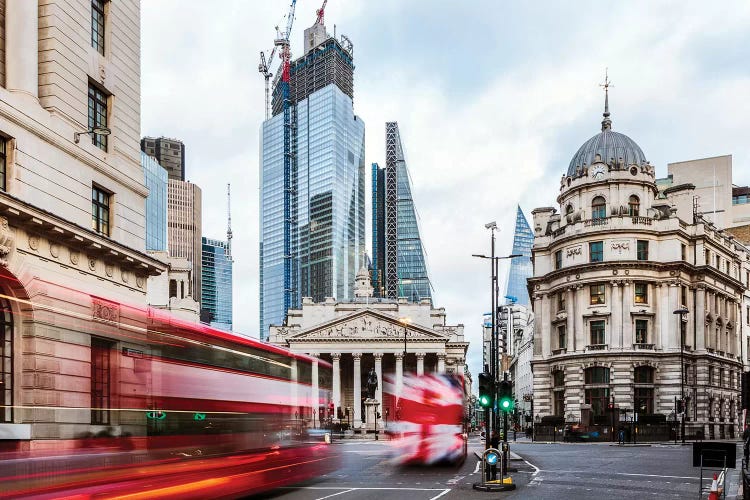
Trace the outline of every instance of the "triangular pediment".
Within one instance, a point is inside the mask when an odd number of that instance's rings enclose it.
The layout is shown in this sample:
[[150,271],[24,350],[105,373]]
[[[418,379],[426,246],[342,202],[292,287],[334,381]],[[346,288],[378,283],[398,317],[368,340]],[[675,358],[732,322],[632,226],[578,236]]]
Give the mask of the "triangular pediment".
[[437,332],[421,325],[409,324],[404,325],[397,318],[372,309],[363,309],[298,332],[289,332],[285,337],[287,342],[314,340],[339,340],[352,339],[363,340],[396,341],[403,342],[405,330],[407,341],[447,341],[451,338],[448,333]]

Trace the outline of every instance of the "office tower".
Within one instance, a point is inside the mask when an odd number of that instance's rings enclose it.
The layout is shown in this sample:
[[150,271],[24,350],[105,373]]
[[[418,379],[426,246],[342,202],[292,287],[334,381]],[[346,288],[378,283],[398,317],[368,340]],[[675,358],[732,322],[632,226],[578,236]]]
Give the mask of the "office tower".
[[167,251],[167,198],[168,174],[153,157],[141,152],[141,164],[144,170],[145,184],[149,191],[146,201],[146,251]]
[[150,156],[154,157],[159,163],[168,173],[169,179],[185,181],[185,146],[183,142],[179,140],[162,137],[157,138],[153,137],[143,137],[141,140],[141,150]]
[[202,195],[201,190],[197,185],[179,180],[169,179],[168,184],[168,249],[170,256],[186,258],[192,265],[191,282],[192,280],[191,295],[196,301],[200,301],[201,293],[201,283],[202,227],[201,219],[202,215]]
[[377,163],[372,165],[372,178],[373,284],[376,296],[388,298],[405,297],[411,301],[416,302],[422,299],[431,299],[431,286],[428,274],[424,248],[419,232],[418,215],[411,195],[411,181],[397,122],[386,122],[386,168],[380,168]]
[[344,301],[353,297],[354,276],[361,266],[365,240],[365,201],[364,122],[353,113],[353,47],[345,36],[338,40],[327,34],[321,22],[306,31],[305,55],[290,63],[288,81],[278,77],[273,92],[272,117],[263,123],[261,135],[260,272],[260,337],[267,338],[269,324],[282,324],[290,307],[299,307],[303,295],[319,302],[330,296]]
[[531,253],[534,240],[534,235],[519,205],[517,211],[512,254],[521,256],[512,259],[506,285],[506,298],[518,304],[530,306],[527,284],[527,279],[533,277],[533,266],[531,260]]
[[202,237],[202,253],[201,310],[208,314],[208,321],[211,326],[229,331],[232,331],[232,291],[233,281],[232,270],[233,262],[228,243],[223,241]]

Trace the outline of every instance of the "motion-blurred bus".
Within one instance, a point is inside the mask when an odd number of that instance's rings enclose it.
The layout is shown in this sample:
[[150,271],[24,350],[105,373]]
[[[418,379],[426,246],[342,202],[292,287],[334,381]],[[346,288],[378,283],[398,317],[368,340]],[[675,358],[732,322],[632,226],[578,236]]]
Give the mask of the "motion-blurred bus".
[[385,386],[386,396],[396,403],[396,418],[388,427],[394,454],[394,461],[399,464],[415,464],[462,463],[467,455],[467,435],[464,428],[465,420],[464,415],[465,393],[462,377],[457,375],[439,374],[420,375],[405,375],[401,389],[389,379]]
[[[80,389],[91,402],[85,407],[74,404],[47,405],[42,399],[28,398],[14,409],[24,422],[44,418],[57,437],[31,436],[32,440],[6,441],[0,451],[0,498],[226,498],[239,497],[310,479],[334,470],[338,466],[337,457],[320,432],[311,432],[311,427],[319,427],[328,410],[331,397],[331,365],[323,361],[201,325],[178,320],[162,311],[131,309],[122,306],[119,321],[78,321],[78,329],[91,336],[90,353],[75,352],[76,357],[87,358]],[[60,353],[55,361],[66,370],[81,369],[82,363],[61,358],[71,353]],[[57,320],[66,321],[64,313]]]

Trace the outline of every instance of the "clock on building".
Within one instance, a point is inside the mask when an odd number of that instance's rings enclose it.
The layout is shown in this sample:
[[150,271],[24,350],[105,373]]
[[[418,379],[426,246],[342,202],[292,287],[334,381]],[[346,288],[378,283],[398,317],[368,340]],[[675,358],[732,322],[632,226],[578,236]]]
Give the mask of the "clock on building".
[[591,169],[592,177],[596,180],[600,180],[604,177],[606,170],[604,165],[596,165]]

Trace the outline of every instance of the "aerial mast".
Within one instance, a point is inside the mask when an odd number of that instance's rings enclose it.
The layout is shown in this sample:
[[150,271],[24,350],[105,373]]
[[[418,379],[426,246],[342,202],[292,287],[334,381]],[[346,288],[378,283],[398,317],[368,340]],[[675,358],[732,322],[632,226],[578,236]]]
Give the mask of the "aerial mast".
[[227,255],[229,259],[233,261],[231,250],[231,244],[233,235],[231,227],[231,203],[230,182],[227,185],[227,203],[228,213],[227,211],[228,216],[227,237]]

